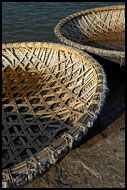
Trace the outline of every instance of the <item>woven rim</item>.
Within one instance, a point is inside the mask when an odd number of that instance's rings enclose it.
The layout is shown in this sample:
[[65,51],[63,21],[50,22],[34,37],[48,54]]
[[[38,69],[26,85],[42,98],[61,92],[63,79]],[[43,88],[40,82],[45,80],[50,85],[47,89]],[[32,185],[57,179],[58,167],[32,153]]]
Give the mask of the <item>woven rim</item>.
[[2,51],[6,50],[10,51],[11,49],[26,48],[26,49],[31,48],[48,48],[56,50],[65,51],[76,55],[82,62],[86,62],[87,61],[89,65],[93,68],[94,76],[95,77],[97,82],[97,86],[95,92],[89,105],[86,112],[82,114],[82,115],[71,128],[58,139],[49,146],[48,146],[39,152],[22,162],[2,171],[2,185],[4,188],[11,187],[18,187],[26,184],[26,183],[31,181],[39,175],[44,173],[46,171],[60,159],[68,153],[68,151],[72,149],[73,145],[77,142],[81,140],[81,138],[85,136],[89,128],[92,127],[94,121],[97,117],[97,116],[100,112],[101,108],[103,105],[106,93],[108,89],[107,88],[107,83],[105,74],[103,69],[101,65],[89,55],[86,53],[82,51],[72,47],[64,45],[53,43],[31,42],[24,42],[20,43],[14,43],[2,44]]
[[76,13],[68,16],[63,19],[58,23],[54,29],[55,34],[61,42],[65,43],[66,44],[77,48],[82,50],[86,50],[88,52],[96,54],[101,56],[101,55],[105,57],[105,58],[109,56],[113,57],[114,59],[115,57],[123,61],[124,63],[125,56],[125,52],[118,51],[114,50],[109,50],[93,47],[92,47],[89,45],[83,45],[70,40],[61,33],[61,29],[65,23],[69,22],[70,21],[74,18],[85,15],[87,15],[94,12],[95,13],[104,11],[115,10],[121,10],[125,9],[125,6],[123,5],[119,5],[121,6],[109,6],[98,8],[91,9],[79,12]]

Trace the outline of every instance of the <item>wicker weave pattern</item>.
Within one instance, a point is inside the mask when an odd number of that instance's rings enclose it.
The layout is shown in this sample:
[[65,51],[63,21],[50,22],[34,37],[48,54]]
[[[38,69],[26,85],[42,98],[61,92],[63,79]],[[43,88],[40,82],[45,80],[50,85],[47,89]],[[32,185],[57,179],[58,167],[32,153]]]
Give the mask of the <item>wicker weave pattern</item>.
[[[99,64],[88,55],[80,51],[59,44],[39,43],[24,43],[18,44],[3,44],[2,49],[2,122],[3,126],[2,135],[3,148],[2,158],[3,164],[2,166],[4,170],[3,175],[3,182],[9,182],[13,185],[20,186],[33,178],[31,172],[34,172],[35,177],[39,173],[46,171],[46,165],[47,161],[44,161],[47,158],[50,164],[54,164],[57,160],[58,156],[66,146],[72,148],[73,141],[77,139],[81,130],[85,134],[88,126],[90,127],[96,115],[100,110],[104,97],[106,87],[105,86],[105,76],[103,70]],[[16,176],[23,175],[27,176],[25,182]],[[44,168],[36,165],[43,160]],[[41,169],[37,171],[38,166]],[[4,168],[11,168],[9,170]]]
[[[108,6],[110,7],[97,8],[79,12],[69,16],[59,22],[56,26],[54,30],[57,37],[63,42],[70,45],[89,52],[97,54],[110,60],[114,61],[118,63],[121,63],[121,58],[124,66],[125,62],[125,55],[124,51],[119,51],[119,45],[117,50],[116,47],[117,45],[121,39],[125,39],[125,6]],[[117,43],[115,45],[114,43],[114,48],[118,51],[113,51],[112,49],[113,47],[107,45],[107,49],[102,49],[94,47],[92,47],[91,43],[96,42],[101,39],[105,45],[108,41],[113,40],[113,38],[117,39]],[[107,50],[110,49],[111,48],[111,50]],[[104,42],[105,39],[105,44]]]

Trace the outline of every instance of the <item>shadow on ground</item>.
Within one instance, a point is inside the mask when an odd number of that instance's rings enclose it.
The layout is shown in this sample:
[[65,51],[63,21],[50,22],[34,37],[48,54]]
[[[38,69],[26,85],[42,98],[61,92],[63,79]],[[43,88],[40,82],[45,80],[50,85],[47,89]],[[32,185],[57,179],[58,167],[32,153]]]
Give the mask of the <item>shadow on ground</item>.
[[91,55],[103,66],[107,79],[107,83],[109,90],[109,91],[106,97],[105,102],[98,117],[94,123],[93,127],[91,128],[87,134],[84,139],[82,139],[78,145],[76,147],[86,142],[90,139],[92,138],[99,133],[101,133],[102,137],[106,138],[107,137],[103,132],[103,130],[109,126],[111,124],[119,117],[124,113],[125,109],[125,68],[122,66],[121,68],[120,65],[104,59],[95,55]]

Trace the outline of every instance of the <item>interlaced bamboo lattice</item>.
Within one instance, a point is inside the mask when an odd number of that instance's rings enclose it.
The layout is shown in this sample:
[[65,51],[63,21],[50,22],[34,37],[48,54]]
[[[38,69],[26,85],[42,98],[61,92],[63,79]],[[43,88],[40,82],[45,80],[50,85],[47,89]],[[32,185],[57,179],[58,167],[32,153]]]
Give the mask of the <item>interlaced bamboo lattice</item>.
[[2,181],[3,187],[18,187],[23,185],[32,180],[49,169],[54,164],[60,159],[71,149],[75,142],[79,141],[87,132],[88,128],[92,126],[94,121],[102,106],[105,96],[106,88],[106,80],[104,72],[101,66],[89,55],[79,50],[60,44],[33,42],[26,43],[3,44],[2,47],[2,128]]
[[[104,58],[120,64],[125,66],[125,11],[125,6],[107,6],[109,7],[96,8],[78,12],[67,17],[59,22],[56,26],[54,30],[55,33],[59,40],[64,43],[86,51],[90,53],[96,54]],[[98,46],[95,44],[99,42]]]

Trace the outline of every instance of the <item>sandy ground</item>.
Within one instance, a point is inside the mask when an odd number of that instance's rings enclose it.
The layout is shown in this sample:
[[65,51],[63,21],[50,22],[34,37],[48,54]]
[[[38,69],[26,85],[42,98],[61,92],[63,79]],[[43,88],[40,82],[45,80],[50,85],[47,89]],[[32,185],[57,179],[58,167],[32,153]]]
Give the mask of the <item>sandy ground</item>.
[[125,114],[123,114],[104,130],[93,137],[88,140],[84,143],[74,149],[65,156],[64,159],[51,168],[46,174],[41,177],[36,179],[31,183],[28,184],[24,187],[29,188],[125,188]]

